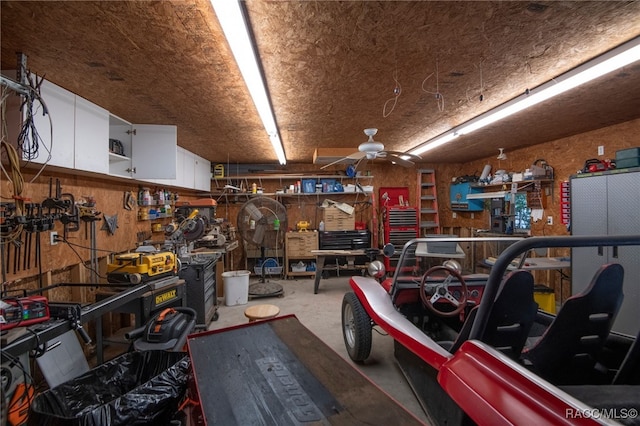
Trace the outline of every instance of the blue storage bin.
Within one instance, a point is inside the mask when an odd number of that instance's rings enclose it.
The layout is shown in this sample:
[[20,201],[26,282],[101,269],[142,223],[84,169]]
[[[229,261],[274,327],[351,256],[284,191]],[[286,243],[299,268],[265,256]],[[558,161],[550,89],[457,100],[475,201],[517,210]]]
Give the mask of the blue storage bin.
[[315,193],[315,180],[311,179],[303,179],[302,182],[302,192],[305,193]]
[[334,192],[334,188],[336,181],[335,179],[321,179],[322,188],[322,192]]

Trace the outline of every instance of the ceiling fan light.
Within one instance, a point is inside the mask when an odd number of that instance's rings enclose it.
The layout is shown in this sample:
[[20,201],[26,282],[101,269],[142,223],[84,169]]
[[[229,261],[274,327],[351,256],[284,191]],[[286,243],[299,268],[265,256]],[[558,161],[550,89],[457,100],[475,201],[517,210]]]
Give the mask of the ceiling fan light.
[[375,156],[379,152],[383,150],[384,150],[384,145],[382,143],[373,141],[369,141],[363,143],[359,145],[358,150],[367,154],[367,159],[369,154],[373,154]]

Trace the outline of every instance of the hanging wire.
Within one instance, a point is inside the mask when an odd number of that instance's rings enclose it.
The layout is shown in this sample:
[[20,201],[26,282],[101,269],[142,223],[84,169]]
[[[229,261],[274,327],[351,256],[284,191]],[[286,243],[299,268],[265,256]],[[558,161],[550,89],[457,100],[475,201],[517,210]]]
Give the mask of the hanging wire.
[[[15,146],[20,152],[20,157],[28,163],[36,159],[42,162],[40,169],[28,183],[32,183],[37,179],[52,158],[53,134],[53,123],[45,102],[40,93],[40,89],[45,76],[39,79],[27,70],[23,70],[26,76],[25,83],[20,84],[26,89],[27,94],[23,96],[20,110],[23,120],[17,139]],[[49,121],[50,136],[48,145],[44,143],[35,124],[35,116],[40,113],[46,115]],[[2,102],[2,141],[7,141],[6,112],[6,103],[8,96],[3,87]],[[47,155],[43,162],[40,157],[40,149],[46,151]],[[7,171],[2,167],[4,174],[8,177]]]
[[[394,73],[394,80],[396,84],[393,90],[394,96],[386,101],[383,107],[383,117],[385,118],[389,116],[394,110],[397,103],[398,98],[401,94],[402,90],[401,86],[398,80],[397,68]],[[388,112],[387,109],[390,102],[394,102],[390,108]]]
[[[5,150],[7,158],[9,162],[10,174],[8,174],[4,167],[2,168],[5,174],[13,186],[13,197],[15,204],[15,210],[14,215],[18,217],[22,216],[25,209],[25,204],[24,199],[21,195],[24,188],[24,179],[21,173],[19,156],[15,148],[5,140],[1,140],[1,148]],[[19,224],[10,231],[0,234],[2,244],[7,244],[20,238],[23,228],[23,224]]]
[[483,70],[483,63],[484,59],[481,59],[479,63],[476,67],[479,69],[480,85],[480,91],[479,100],[481,103],[484,99],[484,91]]
[[[442,94],[439,89],[439,67],[438,60],[436,60],[436,71],[428,76],[424,79],[421,86],[423,91],[430,94],[434,95],[437,103],[438,111],[443,112],[445,108],[445,100]],[[430,78],[435,75],[436,83],[436,88],[435,92],[431,91],[425,89],[425,84]]]
[[[40,156],[40,150],[43,148],[47,155],[40,169],[30,181],[31,184],[37,179],[52,158],[53,134],[53,123],[45,102],[41,96],[41,86],[44,80],[44,76],[38,80],[36,75],[34,76],[26,69],[26,79],[30,91],[30,95],[25,97],[21,106],[20,110],[25,117],[22,128],[17,141],[18,145],[21,149],[23,159],[29,162],[37,158],[41,161]],[[39,113],[46,115],[49,121],[50,137],[48,147],[43,141],[36,127],[34,117]],[[37,106],[38,102],[40,106]]]

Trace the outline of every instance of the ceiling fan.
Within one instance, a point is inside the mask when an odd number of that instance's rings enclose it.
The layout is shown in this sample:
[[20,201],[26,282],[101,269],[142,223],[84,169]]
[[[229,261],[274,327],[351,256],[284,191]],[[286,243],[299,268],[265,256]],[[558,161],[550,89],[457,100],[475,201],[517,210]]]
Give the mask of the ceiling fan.
[[499,160],[505,160],[507,159],[507,155],[504,152],[504,148],[499,148],[499,153],[497,157],[495,157]]
[[384,150],[384,145],[373,138],[377,133],[378,129],[374,128],[368,128],[363,131],[368,136],[368,140],[358,146],[358,151],[345,157],[331,163],[324,165],[321,169],[328,167],[337,163],[343,162],[350,159],[358,162],[366,158],[367,160],[382,159],[389,161],[393,164],[397,164],[406,167],[410,167],[414,166],[414,161],[422,160],[420,156],[397,151]]

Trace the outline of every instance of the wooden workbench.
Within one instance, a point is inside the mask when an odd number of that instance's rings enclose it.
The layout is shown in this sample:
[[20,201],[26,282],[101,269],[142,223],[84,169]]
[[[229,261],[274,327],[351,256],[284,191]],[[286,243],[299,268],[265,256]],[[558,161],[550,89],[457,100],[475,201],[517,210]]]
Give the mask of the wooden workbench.
[[[314,294],[317,294],[320,282],[325,265],[325,261],[327,257],[333,257],[338,256],[347,258],[347,262],[349,266],[348,269],[358,269],[355,264],[355,258],[358,256],[366,256],[365,249],[360,249],[358,250],[312,250],[311,253],[316,256],[316,268],[314,286]],[[360,268],[363,269],[364,265]]]

